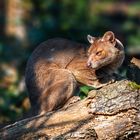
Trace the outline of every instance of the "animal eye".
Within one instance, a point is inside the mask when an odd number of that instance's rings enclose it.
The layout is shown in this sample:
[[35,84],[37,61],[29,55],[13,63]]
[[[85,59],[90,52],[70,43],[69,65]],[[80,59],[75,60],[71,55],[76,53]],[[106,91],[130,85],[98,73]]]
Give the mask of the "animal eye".
[[99,56],[102,54],[102,51],[99,51],[95,54]]

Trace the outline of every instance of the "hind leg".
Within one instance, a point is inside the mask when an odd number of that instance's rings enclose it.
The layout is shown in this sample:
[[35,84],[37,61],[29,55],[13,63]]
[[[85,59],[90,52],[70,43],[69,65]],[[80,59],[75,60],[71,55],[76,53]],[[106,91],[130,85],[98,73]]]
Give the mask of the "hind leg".
[[40,107],[39,114],[40,114],[57,109],[61,107],[66,103],[68,99],[74,95],[74,92],[76,88],[77,83],[75,79],[75,78],[71,72],[65,69],[49,69],[50,72],[47,79],[45,79],[45,88],[43,92],[44,93],[41,93],[39,100]]

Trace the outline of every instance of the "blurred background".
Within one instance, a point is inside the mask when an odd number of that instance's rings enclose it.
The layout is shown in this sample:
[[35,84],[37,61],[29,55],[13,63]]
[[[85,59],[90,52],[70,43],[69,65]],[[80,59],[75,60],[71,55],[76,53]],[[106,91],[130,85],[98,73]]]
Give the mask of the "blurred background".
[[25,113],[30,107],[27,96],[27,92],[24,81],[24,76],[25,68],[27,60],[31,53],[37,45],[46,40],[50,38],[57,37],[61,37],[88,44],[86,37],[88,33],[95,36],[102,36],[104,32],[109,30],[113,31],[118,39],[124,44],[126,52],[126,59],[122,67],[118,72],[125,77],[127,77],[127,72],[129,65],[129,60],[134,56],[138,58],[140,57],[140,0],[72,0],[8,0],[1,0],[0,3],[0,127],[7,122],[14,121]]

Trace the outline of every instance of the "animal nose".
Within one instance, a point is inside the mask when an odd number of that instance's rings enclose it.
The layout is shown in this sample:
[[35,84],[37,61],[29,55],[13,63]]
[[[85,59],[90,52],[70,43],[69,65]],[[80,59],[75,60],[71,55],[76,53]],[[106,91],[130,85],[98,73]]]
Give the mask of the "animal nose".
[[91,62],[89,60],[87,63],[87,67],[90,67],[91,66]]

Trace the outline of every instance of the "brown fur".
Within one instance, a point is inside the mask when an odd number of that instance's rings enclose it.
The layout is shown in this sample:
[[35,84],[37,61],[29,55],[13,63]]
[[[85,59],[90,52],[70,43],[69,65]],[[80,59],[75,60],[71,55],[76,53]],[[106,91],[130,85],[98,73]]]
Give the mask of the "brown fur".
[[[29,93],[29,96],[32,108],[35,114],[38,114],[54,110],[60,107],[65,104],[68,99],[73,96],[78,83],[91,86],[98,87],[102,87],[107,83],[102,83],[100,78],[104,78],[103,81],[107,82],[111,80],[112,77],[107,77],[103,74],[96,74],[98,68],[94,69],[86,64],[92,63],[92,61],[96,61],[100,62],[101,67],[99,67],[99,72],[102,68],[106,69],[108,68],[109,70],[106,71],[107,74],[110,69],[113,72],[121,65],[120,62],[117,66],[113,64],[120,60],[121,62],[124,57],[120,57],[119,53],[124,51],[120,46],[121,50],[115,47],[117,42],[114,42],[109,44],[108,40],[101,41],[102,38],[98,39],[92,44],[90,48],[86,45],[70,41],[69,40],[56,38],[57,39],[51,39],[43,43],[36,48],[29,59],[27,64],[25,77],[26,81],[26,85]],[[103,61],[108,55],[112,56],[109,61],[109,63]],[[102,53],[100,57],[95,55],[97,51],[100,51],[101,49]],[[111,48],[113,51],[117,50],[114,57],[110,52]],[[124,56],[124,53],[121,54]],[[113,69],[110,68],[113,67]]]

